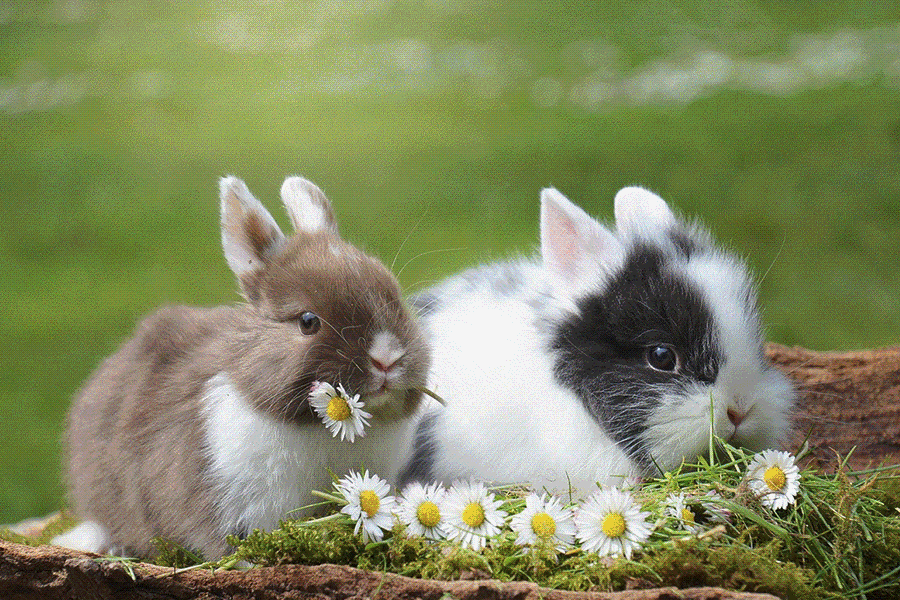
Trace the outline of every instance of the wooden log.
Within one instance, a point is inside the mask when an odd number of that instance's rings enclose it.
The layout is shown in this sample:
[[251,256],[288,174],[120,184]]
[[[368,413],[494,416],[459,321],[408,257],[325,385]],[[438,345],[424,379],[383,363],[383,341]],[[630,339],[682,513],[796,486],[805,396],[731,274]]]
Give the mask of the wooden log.
[[133,565],[130,572],[120,563],[98,560],[98,556],[50,546],[30,547],[0,541],[0,598],[7,600],[61,600],[80,599],[103,600],[165,600],[229,598],[235,600],[260,600],[382,598],[423,599],[437,600],[448,597],[464,600],[486,599],[509,600],[776,600],[772,595],[736,592],[715,588],[632,590],[614,593],[588,592],[567,592],[542,588],[527,582],[504,583],[493,580],[440,581],[414,579],[397,575],[363,571],[352,567],[332,565],[263,567],[244,571],[191,571],[175,574],[172,570],[145,564]]
[[850,455],[849,468],[860,470],[885,464],[900,464],[900,346],[853,352],[815,352],[803,349],[771,344],[766,348],[770,359],[796,382],[800,391],[795,419],[794,433],[789,449],[796,452],[808,435],[812,458],[823,470],[836,467],[836,453],[844,457]]

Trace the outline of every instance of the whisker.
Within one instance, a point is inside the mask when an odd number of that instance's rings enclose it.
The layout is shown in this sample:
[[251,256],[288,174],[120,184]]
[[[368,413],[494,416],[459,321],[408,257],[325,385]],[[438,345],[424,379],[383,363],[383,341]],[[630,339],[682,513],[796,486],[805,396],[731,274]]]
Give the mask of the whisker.
[[424,219],[427,213],[427,206],[426,209],[419,218],[415,224],[410,230],[407,234],[403,241],[398,248],[392,261],[390,267],[390,271],[394,272],[393,271],[397,258],[399,258],[399,255],[405,245],[413,233],[419,226]]
[[417,259],[427,255],[432,254],[444,252],[460,251],[467,249],[464,247],[460,247],[456,248],[442,249],[437,249],[425,251],[418,254],[409,259],[401,268],[396,274],[398,279],[408,265],[412,262]]
[[772,269],[779,258],[785,246],[786,242],[786,235],[782,240],[781,246],[765,272],[758,280],[757,285],[761,285],[768,275]]

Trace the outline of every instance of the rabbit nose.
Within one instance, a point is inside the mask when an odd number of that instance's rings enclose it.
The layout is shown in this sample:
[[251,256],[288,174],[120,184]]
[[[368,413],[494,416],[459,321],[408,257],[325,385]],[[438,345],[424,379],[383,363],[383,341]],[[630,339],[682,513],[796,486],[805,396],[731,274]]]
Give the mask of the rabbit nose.
[[727,408],[727,414],[728,418],[733,425],[737,428],[743,421],[746,417],[746,413],[737,409],[733,408]]
[[370,360],[375,369],[382,372],[387,373],[396,365],[399,360],[399,357],[395,359],[391,360],[385,360],[383,361],[376,358],[370,356]]
[[367,353],[372,366],[378,372],[387,374],[390,370],[396,366],[406,353],[404,348],[399,339],[391,333],[387,332],[380,332],[374,339]]

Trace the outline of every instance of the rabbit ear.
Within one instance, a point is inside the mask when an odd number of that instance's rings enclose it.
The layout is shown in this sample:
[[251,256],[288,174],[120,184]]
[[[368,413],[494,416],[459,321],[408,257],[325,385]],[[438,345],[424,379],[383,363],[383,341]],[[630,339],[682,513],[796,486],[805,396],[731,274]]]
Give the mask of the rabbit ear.
[[624,255],[624,248],[615,235],[591,217],[582,209],[572,203],[555,188],[547,188],[541,191],[541,251],[545,266],[549,270],[567,278],[581,280],[592,277],[598,266],[603,270],[609,271],[620,264]]
[[244,182],[237,177],[227,176],[220,179],[221,224],[223,249],[225,257],[232,271],[239,276],[263,268],[269,255],[281,245],[285,237],[271,215],[251,193]]
[[304,231],[310,233],[325,231],[337,234],[337,226],[333,209],[330,202],[320,188],[308,180],[301,177],[294,176],[286,178],[281,187],[281,197],[296,231]]
[[618,231],[627,236],[650,237],[658,237],[660,233],[666,233],[678,226],[677,219],[665,201],[659,196],[645,189],[638,187],[625,187],[617,193],[614,200],[614,212]]

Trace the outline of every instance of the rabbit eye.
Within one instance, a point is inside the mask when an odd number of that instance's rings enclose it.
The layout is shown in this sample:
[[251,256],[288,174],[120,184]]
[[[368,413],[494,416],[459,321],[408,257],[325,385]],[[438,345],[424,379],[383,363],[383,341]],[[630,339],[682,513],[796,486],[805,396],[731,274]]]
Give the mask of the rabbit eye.
[[307,311],[300,315],[299,321],[301,333],[305,335],[312,335],[318,332],[320,328],[320,320],[318,316],[311,312]]
[[679,356],[675,349],[669,346],[663,345],[647,348],[646,355],[646,362],[652,368],[659,371],[668,372],[674,372],[679,368],[680,364]]

